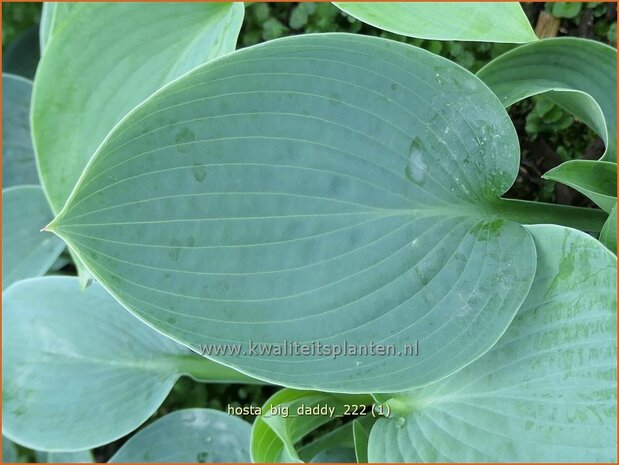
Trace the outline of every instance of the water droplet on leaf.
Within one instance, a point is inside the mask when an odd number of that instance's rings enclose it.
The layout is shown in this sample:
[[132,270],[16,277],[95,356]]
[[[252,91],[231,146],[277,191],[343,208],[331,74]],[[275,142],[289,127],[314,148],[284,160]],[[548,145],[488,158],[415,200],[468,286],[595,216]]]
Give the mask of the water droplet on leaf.
[[181,250],[180,249],[180,243],[178,240],[174,239],[175,240],[172,240],[170,244],[172,248],[169,250],[169,254],[170,258],[174,261],[178,261],[180,254]]
[[207,172],[206,170],[206,166],[202,164],[197,163],[193,165],[192,170],[193,177],[194,177],[196,181],[201,182],[203,181],[206,176]]
[[414,138],[410,146],[409,159],[405,171],[406,177],[414,183],[420,185],[424,184],[428,166],[424,159],[424,154],[422,145],[418,138]]
[[183,128],[176,134],[175,139],[176,147],[178,152],[183,153],[187,153],[191,151],[191,146],[188,144],[195,141],[195,136],[194,132],[187,128]]

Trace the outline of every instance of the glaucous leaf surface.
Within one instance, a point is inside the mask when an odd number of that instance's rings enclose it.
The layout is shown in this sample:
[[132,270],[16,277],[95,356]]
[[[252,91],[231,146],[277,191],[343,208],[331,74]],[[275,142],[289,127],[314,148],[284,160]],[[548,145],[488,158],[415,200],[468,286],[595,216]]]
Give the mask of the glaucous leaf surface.
[[[514,127],[500,102],[477,77],[449,61],[416,47],[383,39],[343,34],[326,34],[287,38],[241,50],[194,70],[156,94],[129,115],[98,150],[69,201],[50,228],[70,244],[91,271],[128,309],[171,337],[198,351],[201,345],[238,344],[240,354],[211,354],[211,358],[258,378],[291,387],[343,392],[392,392],[426,384],[449,375],[486,352],[507,328],[529,289],[535,270],[535,249],[529,234],[520,224],[500,219],[510,204],[498,198],[511,187],[519,167],[519,147]],[[417,340],[423,354],[387,357],[358,348],[369,343],[391,345],[393,352],[407,351]],[[322,353],[301,355],[273,350],[292,342],[323,345]],[[333,350],[347,343],[349,350],[334,358]]]
[[50,269],[65,247],[64,243],[52,234],[40,232],[42,228],[52,220],[53,216],[40,186],[17,186],[2,190],[2,285],[4,289],[19,280],[32,277],[42,276]]
[[599,42],[578,38],[563,37],[543,40],[535,43],[523,45],[504,54],[493,60],[478,72],[478,76],[490,87],[507,107],[525,98],[542,93],[553,102],[575,115],[600,135],[606,144],[606,151],[602,159],[616,163],[616,139],[617,117],[616,70],[617,64],[616,49]]
[[233,50],[245,11],[242,3],[117,3],[86,3],[72,6],[71,14],[49,41],[38,69],[35,84],[32,114],[34,140],[42,182],[53,208],[57,213],[64,204],[88,161],[110,130],[134,107],[159,88],[198,65]]
[[368,24],[394,33],[412,37],[428,39],[520,43],[534,41],[538,39],[518,2],[464,2],[460,3],[446,2],[333,2],[336,6],[348,14]]
[[616,257],[585,233],[558,226],[541,225],[528,227],[535,240],[538,253],[537,274],[530,293],[507,332],[487,354],[452,376],[430,386],[391,399],[394,409],[391,418],[378,420],[370,434],[369,461],[391,462],[616,462]]
[[617,222],[616,203],[612,209],[606,222],[603,227],[599,237],[600,241],[608,248],[616,254],[617,252]]
[[249,448],[251,425],[243,420],[220,411],[209,409],[195,408],[175,411],[162,417],[138,432],[127,441],[109,461],[111,463],[173,463],[246,463],[250,461]]
[[39,181],[31,138],[29,116],[32,87],[32,81],[17,75],[2,73],[2,80],[3,97],[2,104],[2,186],[6,188],[16,185],[38,185]]
[[601,208],[609,213],[615,205],[617,200],[617,164],[613,162],[586,160],[570,160],[551,170],[544,174],[543,178],[561,182],[577,190],[597,204]]
[[148,418],[163,401],[179,375],[168,357],[184,352],[182,347],[157,333],[124,310],[102,287],[95,283],[85,290],[81,291],[76,277],[45,277],[19,281],[3,293],[3,410],[3,433],[16,442],[35,449],[53,451],[81,450],[110,442],[132,431]]

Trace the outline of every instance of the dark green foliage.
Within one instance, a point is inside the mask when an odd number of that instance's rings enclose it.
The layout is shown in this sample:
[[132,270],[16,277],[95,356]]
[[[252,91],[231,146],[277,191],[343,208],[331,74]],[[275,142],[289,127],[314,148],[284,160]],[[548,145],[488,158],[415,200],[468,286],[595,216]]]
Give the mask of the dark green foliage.
[[574,119],[570,115],[566,113],[543,96],[537,96],[533,98],[533,109],[526,118],[526,124],[525,129],[534,141],[538,134],[549,133],[566,129],[573,123]]
[[2,2],[2,37],[3,51],[14,42],[19,35],[33,26],[38,25],[40,19],[42,3],[6,3]]

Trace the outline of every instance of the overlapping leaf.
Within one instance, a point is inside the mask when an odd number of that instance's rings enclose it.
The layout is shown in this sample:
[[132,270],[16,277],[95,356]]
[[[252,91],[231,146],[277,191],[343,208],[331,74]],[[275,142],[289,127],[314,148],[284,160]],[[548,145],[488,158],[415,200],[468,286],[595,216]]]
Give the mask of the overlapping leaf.
[[60,26],[68,16],[71,10],[75,7],[75,3],[65,2],[44,2],[42,10],[39,32],[40,50],[42,55],[52,35]]
[[59,256],[65,247],[63,242],[49,233],[42,233],[41,229],[53,218],[42,189],[38,186],[18,186],[2,190],[2,240],[3,244],[2,263],[2,286],[4,290],[16,281],[27,278],[41,276],[47,272]]
[[428,39],[521,43],[538,40],[525,14],[517,2],[476,2],[449,3],[441,2],[333,2],[336,6],[352,16],[370,25],[395,33],[412,37]]
[[77,451],[108,443],[134,430],[158,408],[180,375],[185,373],[207,381],[211,375],[217,375],[217,381],[233,381],[242,379],[225,367],[219,367],[198,356],[187,354],[186,349],[156,332],[125,311],[101,286],[95,284],[81,291],[76,277],[45,277],[19,281],[3,293],[3,393],[3,433],[14,441],[32,448],[47,451]]
[[171,463],[217,463],[221,462],[236,463],[249,462],[249,448],[251,425],[242,419],[215,410],[195,408],[176,411],[164,416],[137,433],[127,441],[109,461],[111,463],[156,463],[160,462]]
[[374,419],[373,417],[368,416],[344,424],[319,437],[308,444],[301,446],[298,450],[300,458],[307,462],[334,462],[338,463],[343,462],[357,463],[355,449],[355,440],[353,432],[353,425],[362,422],[369,429]]
[[2,78],[3,98],[2,109],[2,186],[5,188],[17,185],[38,185],[39,181],[31,138],[29,116],[32,87],[32,81],[19,76],[3,73]]
[[394,411],[392,418],[379,420],[371,431],[369,447],[369,461],[393,462],[616,462],[616,258],[589,235],[563,227],[543,225],[530,227],[538,252],[537,274],[531,291],[511,326],[493,349],[477,361],[443,381],[392,400]]
[[371,425],[366,425],[364,419],[358,419],[353,421],[353,432],[355,456],[358,463],[368,463],[368,450],[369,436],[371,429]]
[[616,162],[616,130],[617,126],[616,91],[616,50],[601,43],[583,39],[566,37],[545,40],[521,46],[502,55],[492,61],[478,72],[478,76],[497,94],[506,107],[527,97],[541,93],[579,118],[599,134],[604,140],[606,144],[605,160]]
[[607,212],[610,212],[616,203],[617,191],[617,164],[612,162],[585,160],[572,160],[566,162],[544,174],[544,178],[561,182],[577,190],[597,204],[601,208]]
[[616,254],[617,252],[617,208],[615,203],[612,209],[606,222],[603,227],[599,237],[600,241],[608,248]]
[[[240,353],[211,354],[212,358],[259,378],[294,387],[353,392],[404,390],[443,378],[486,352],[506,329],[529,289],[536,268],[533,242],[523,226],[503,219],[513,204],[497,200],[512,184],[518,171],[519,151],[515,131],[501,103],[477,78],[453,63],[417,48],[383,39],[336,34],[284,38],[232,54],[199,68],[170,85],[135,110],[113,132],[97,152],[68,203],[50,227],[75,249],[94,275],[132,312],[195,350],[210,344],[240,344]],[[310,356],[273,350],[292,342],[323,345]],[[389,357],[358,347],[372,343],[387,345],[405,355]],[[419,342],[423,356],[411,356],[408,347]],[[355,348],[335,357],[332,352],[346,344]],[[259,344],[262,353],[249,350]]]
[[[253,424],[251,444],[251,457],[254,462],[302,462],[301,455],[295,446],[300,440],[319,427],[331,421],[337,416],[342,416],[346,411],[346,404],[362,405],[370,402],[371,398],[367,396],[339,396],[327,393],[314,391],[299,391],[288,389],[284,389],[279,391],[266,401],[262,408],[262,415],[257,418]],[[298,414],[297,409],[313,408],[317,406],[326,406],[334,408],[334,414],[314,415]],[[352,437],[352,430],[347,433]]]
[[2,463],[14,463],[18,461],[18,455],[16,445],[11,441],[7,438],[3,436],[2,439]]
[[59,451],[79,450],[109,442],[133,430],[151,415],[167,395],[179,374],[165,361],[166,354],[179,354],[182,348],[153,331],[125,311],[97,284],[81,292],[75,277],[48,277],[20,281],[3,294],[3,429],[5,434],[18,443],[40,450]]
[[38,68],[33,99],[33,133],[42,182],[54,210],[59,211],[69,195],[86,164],[106,135],[131,109],[159,88],[196,66],[234,49],[244,10],[242,3],[143,3],[90,3],[73,5],[69,19],[65,21],[45,47],[45,53]]
[[91,450],[82,450],[84,451],[68,452],[48,452],[36,451],[35,454],[37,462],[42,463],[90,463],[94,462],[93,456]]
[[333,447],[322,451],[313,458],[310,463],[357,463],[354,449],[345,447]]

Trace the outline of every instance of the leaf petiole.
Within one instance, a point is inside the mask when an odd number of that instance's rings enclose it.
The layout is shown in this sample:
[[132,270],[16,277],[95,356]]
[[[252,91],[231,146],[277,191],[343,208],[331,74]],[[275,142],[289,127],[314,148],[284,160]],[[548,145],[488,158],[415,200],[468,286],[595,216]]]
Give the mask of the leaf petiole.
[[231,368],[208,359],[199,355],[187,354],[188,355],[174,356],[172,362],[178,371],[195,379],[196,381],[214,383],[233,383],[256,384],[265,385],[269,383],[251,377]]
[[501,218],[515,221],[524,224],[553,224],[565,226],[588,232],[600,232],[608,216],[604,211],[598,209],[568,206],[521,200],[509,199],[500,199],[495,205],[495,213]]

